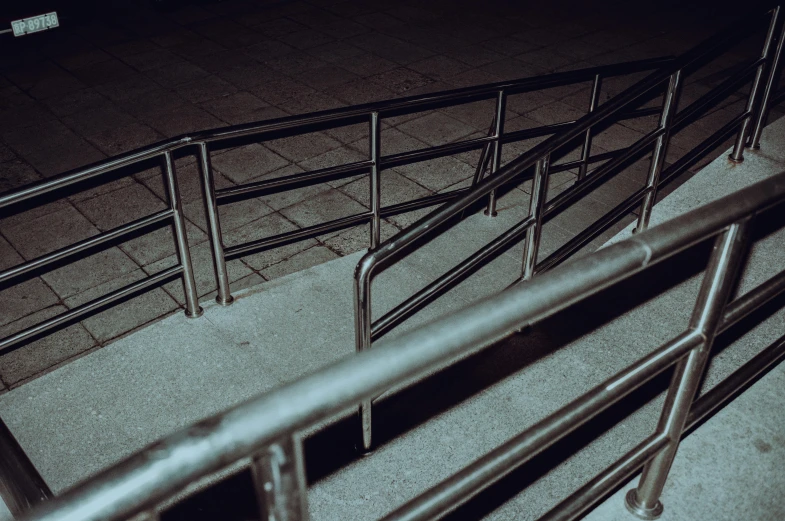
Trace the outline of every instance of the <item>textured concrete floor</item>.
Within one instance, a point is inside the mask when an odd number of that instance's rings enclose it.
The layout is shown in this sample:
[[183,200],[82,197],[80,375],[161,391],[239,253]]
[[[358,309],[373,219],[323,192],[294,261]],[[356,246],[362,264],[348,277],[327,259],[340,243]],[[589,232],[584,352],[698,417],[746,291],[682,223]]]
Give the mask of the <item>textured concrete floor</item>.
[[[58,492],[173,430],[352,353],[351,275],[358,253],[246,290],[231,308],[210,307],[202,320],[187,320],[179,313],[1,396],[0,413],[51,487]],[[357,459],[351,448],[357,425],[348,417],[313,434],[305,446],[311,485],[310,502],[314,519],[375,519],[450,474],[594,386],[682,330],[690,314],[699,279],[692,270],[706,259],[700,252],[676,258],[652,277],[634,282],[585,303],[413,387],[377,401],[376,430],[379,447],[371,457]],[[461,509],[452,519],[535,519],[649,433],[656,422],[660,388],[655,385],[625,409],[572,436],[533,466],[517,472],[487,495]],[[446,258],[468,251],[521,216],[522,207],[510,206],[496,220],[477,215],[425,247],[424,255],[413,255],[380,276],[374,287],[374,309],[380,314],[436,276]],[[785,169],[785,163],[751,152],[743,164],[733,167],[722,156],[655,208],[655,223],[706,202]],[[780,309],[751,329],[720,337],[704,385],[705,391],[781,334],[785,311]],[[520,270],[520,251],[513,249],[405,325],[410,328],[504,287]],[[783,230],[761,235],[744,270],[738,291],[742,294],[782,269]],[[769,128],[762,150],[782,147],[784,119]],[[780,447],[781,439],[755,431],[760,447]],[[780,419],[770,417],[769,431],[781,431]],[[769,505],[758,504],[765,516]]]
[[[93,18],[70,23],[46,34],[0,41],[0,191],[7,191],[110,156],[184,132],[395,97],[680,52],[732,19],[719,9],[663,3],[656,8],[640,8],[628,2],[557,2],[549,5],[494,1],[429,2],[314,0],[290,2],[233,0],[191,3],[168,13],[154,12],[143,1],[106,2]],[[0,216],[0,270],[163,208],[163,190],[155,167],[19,213]],[[163,229],[1,290],[0,338],[173,264],[170,230]],[[184,299],[175,281],[0,357],[0,390],[16,387],[178,309]],[[367,204],[367,181],[333,183],[222,207],[221,220],[228,245],[305,226],[317,218],[333,218],[361,211]],[[358,159],[368,152],[364,126],[227,150],[213,158],[219,188]],[[229,262],[229,277],[235,291],[366,248],[367,233],[364,227],[325,236]],[[398,152],[485,132],[492,116],[489,105],[476,105],[384,121],[383,152]],[[473,154],[385,171],[382,196],[388,204],[463,186],[477,164]],[[572,119],[586,112],[589,85],[510,98],[507,128],[515,129]],[[182,156],[177,162],[200,296],[209,301],[214,283],[194,159]],[[582,227],[582,222],[603,213],[641,182],[645,168],[638,164],[553,224],[545,240],[563,241]],[[671,160],[733,115],[743,102],[736,95],[694,126],[673,138]],[[594,139],[596,152],[623,147],[653,126],[653,118],[616,125]],[[733,52],[691,79],[684,92],[686,102],[707,91],[747,50]],[[383,237],[389,237],[423,213],[394,217],[384,222]],[[551,178],[551,196],[568,186],[576,177],[572,171]],[[526,203],[528,185],[510,194],[505,204]],[[630,82],[627,78],[605,83],[605,99]],[[505,147],[506,162],[532,143]]]

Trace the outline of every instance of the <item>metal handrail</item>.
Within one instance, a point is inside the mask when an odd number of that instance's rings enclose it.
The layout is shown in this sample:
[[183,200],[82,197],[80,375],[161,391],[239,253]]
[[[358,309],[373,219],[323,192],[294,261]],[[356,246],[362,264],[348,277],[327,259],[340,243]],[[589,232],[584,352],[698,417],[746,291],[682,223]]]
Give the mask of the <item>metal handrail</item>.
[[[426,216],[370,251],[359,261],[354,274],[356,348],[359,352],[371,348],[372,342],[443,294],[525,236],[521,281],[529,279],[536,273],[557,265],[640,205],[637,230],[645,230],[662,176],[670,134],[679,131],[754,75],[746,110],[738,117],[695,148],[701,153],[690,154],[675,168],[668,169],[666,180],[670,180],[720,143],[719,138],[737,129],[739,133],[730,159],[741,162],[743,148],[751,133],[750,125],[757,111],[768,106],[766,101],[759,100],[765,89],[758,88],[768,70],[765,92],[770,96],[777,68],[773,58],[781,59],[783,41],[780,8],[776,7],[766,13],[770,18],[761,56],[678,114],[678,102],[684,75],[713,58],[763,24],[764,13],[753,15],[700,44],[635,84],[556,134],[530,149],[458,198]],[[493,213],[496,191],[503,186],[528,180],[533,179],[529,216],[505,232],[433,282],[374,322],[371,307],[371,284],[373,277],[462,218],[467,209],[488,196],[490,200],[486,213]],[[658,127],[627,148],[616,152],[611,160],[587,175],[583,174],[574,186],[546,204],[547,187],[552,156],[582,136],[586,145],[590,145],[592,131],[623,111],[639,104],[667,81],[668,85]],[[623,169],[626,164],[648,152],[654,146],[649,176],[645,185],[539,264],[537,260],[542,225],[572,202]],[[363,449],[370,450],[372,445],[372,400],[360,404]],[[501,139],[497,137],[494,154],[500,153]],[[599,88],[597,78],[591,98]]]
[[[209,130],[166,140],[0,195],[0,210],[15,207],[30,199],[55,192],[135,164],[160,158],[169,200],[169,209],[139,219],[0,272],[0,283],[15,283],[26,273],[51,269],[63,262],[71,262],[81,253],[105,247],[166,222],[172,223],[179,262],[177,266],[142,279],[0,340],[0,352],[17,346],[24,341],[53,331],[79,318],[115,304],[130,296],[152,288],[179,275],[183,281],[187,316],[194,317],[201,315],[172,156],[175,151],[185,147],[197,147],[207,220],[207,224],[218,290],[216,300],[225,306],[232,302],[225,260],[371,222],[371,246],[378,244],[381,218],[441,204],[466,193],[465,188],[385,207],[379,205],[379,197],[373,198],[377,206],[370,211],[238,245],[224,246],[217,206],[244,198],[276,193],[370,172],[377,185],[382,169],[474,150],[488,144],[488,139],[476,139],[386,156],[380,156],[367,160],[224,189],[215,189],[208,145],[251,137],[267,140],[289,135],[300,134],[357,123],[382,114],[386,117],[493,98],[500,89],[510,93],[520,93],[584,81],[600,74],[610,77],[654,69],[673,59],[664,57],[620,64],[496,83],[398,99]],[[554,133],[574,122],[565,122],[504,135],[510,142]],[[622,114],[620,118],[632,118],[650,114],[651,108]],[[378,142],[380,128],[374,131]]]
[[[694,360],[705,359],[714,336],[785,289],[784,273],[725,305],[745,250],[749,218],[785,201],[785,171],[626,240],[579,259],[431,323],[242,404],[167,437],[40,507],[25,519],[29,521],[119,521],[146,512],[149,519],[157,519],[156,507],[191,485],[239,461],[252,458],[257,492],[267,512],[287,512],[292,520],[306,519],[304,472],[298,433],[387,389],[423,376],[523,328],[541,321],[708,238],[718,237],[690,326],[687,331],[481,459],[463,471],[384,519],[423,519],[446,513],[675,363],[682,378],[675,378],[669,393],[688,397],[689,402],[665,400],[680,407],[664,409],[670,425],[679,425],[678,433],[664,430],[663,421],[658,431],[589,483],[547,519],[572,519],[647,462],[674,448],[684,430],[726,398],[709,392],[711,403],[702,398],[695,413],[688,416],[695,386],[704,368]],[[730,394],[785,355],[785,341],[778,341],[718,387]]]

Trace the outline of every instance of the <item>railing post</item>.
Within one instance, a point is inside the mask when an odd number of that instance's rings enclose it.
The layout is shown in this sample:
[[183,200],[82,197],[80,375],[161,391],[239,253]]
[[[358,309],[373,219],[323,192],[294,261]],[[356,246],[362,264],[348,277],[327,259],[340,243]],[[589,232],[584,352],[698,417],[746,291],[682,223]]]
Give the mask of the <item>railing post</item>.
[[173,226],[178,258],[183,268],[182,279],[186,305],[185,315],[190,318],[200,317],[203,313],[203,309],[199,306],[192,262],[187,236],[181,198],[177,181],[173,159],[170,151],[165,151],[164,156],[164,180],[167,190],[169,203],[173,213]]
[[[354,307],[356,352],[361,352],[371,347],[372,341],[371,281],[372,273],[372,267],[364,258],[357,266],[354,276]],[[372,448],[372,401],[368,399],[361,402],[358,409],[358,414],[361,426],[361,439],[359,448],[361,453],[369,453]]]
[[[579,168],[577,180],[580,181],[584,178],[588,169],[591,148],[592,136],[592,128],[586,129],[586,132],[581,153],[581,164]],[[592,89],[588,113],[593,113],[599,103],[602,81],[601,75],[597,74],[594,79]]]
[[214,180],[207,143],[201,141],[199,145],[199,160],[202,179],[202,185],[207,224],[217,285],[216,303],[226,306],[230,305],[234,299],[231,295],[229,284],[224,252],[224,248],[216,200]]
[[749,221],[745,220],[732,226],[716,239],[713,251],[698,296],[688,328],[703,335],[704,340],[676,365],[668,393],[658,423],[657,432],[666,434],[670,441],[660,452],[645,465],[638,487],[629,491],[626,496],[625,505],[630,512],[642,519],[657,519],[664,509],[659,499],[678,447],[688,414],[701,380],[718,327],[722,320],[725,306],[735,285],[737,274],[742,263],[748,235]]
[[[780,74],[783,60],[783,47],[785,43],[785,23],[780,19],[781,32],[777,44],[776,50],[769,64],[769,73],[760,108],[757,113],[756,121],[750,142],[751,149],[759,149],[762,132],[767,120],[770,107],[770,100],[776,87],[778,78]],[[775,16],[779,18],[780,5],[775,8]]]
[[[502,137],[504,125],[504,119],[506,107],[506,93],[501,89],[497,94],[496,110],[495,114],[494,123],[495,123],[493,136],[494,138],[493,156],[491,168],[491,175],[497,172],[501,166],[502,148]],[[492,191],[489,196],[488,204],[484,214],[490,216],[496,216],[496,192]]]
[[748,138],[753,116],[755,112],[756,107],[760,105],[759,100],[762,91],[760,84],[763,75],[764,69],[767,65],[771,50],[771,45],[775,35],[775,31],[778,24],[780,8],[778,7],[772,10],[772,15],[769,27],[761,54],[763,61],[757,68],[756,73],[750,91],[745,111],[747,115],[742,122],[733,150],[729,157],[732,162],[739,163],[743,161],[743,150]]
[[533,181],[532,192],[530,201],[529,216],[535,219],[527,231],[524,246],[523,259],[522,280],[529,280],[533,276],[536,265],[542,229],[543,214],[546,201],[548,188],[549,164],[550,156],[546,155],[537,162],[535,174]]
[[370,182],[370,204],[372,215],[370,225],[370,248],[373,249],[379,245],[381,232],[381,185],[380,142],[381,124],[378,112],[372,112],[369,120],[370,128],[369,144],[370,148],[370,158],[373,163],[371,167]]
[[648,227],[653,206],[655,202],[661,173],[666,158],[670,135],[670,130],[673,119],[677,111],[682,82],[682,71],[680,70],[672,74],[666,91],[658,129],[660,133],[656,140],[646,186],[647,191],[641,206],[641,210],[635,232],[644,231]]
[[254,458],[252,466],[252,472],[260,513],[259,519],[265,521],[308,521],[307,491],[301,441],[296,434],[266,447],[265,451]]

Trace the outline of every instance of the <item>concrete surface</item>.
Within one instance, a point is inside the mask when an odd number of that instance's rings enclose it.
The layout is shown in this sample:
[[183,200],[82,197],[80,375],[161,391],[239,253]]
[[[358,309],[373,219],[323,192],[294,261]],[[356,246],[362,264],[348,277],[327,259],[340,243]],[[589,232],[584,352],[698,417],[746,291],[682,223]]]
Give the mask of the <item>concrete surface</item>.
[[[0,396],[0,414],[54,491],[61,491],[171,431],[352,353],[351,273],[360,254],[352,254],[238,293],[238,301],[230,307],[209,306],[201,320],[187,320],[178,313]],[[306,451],[311,485],[310,502],[313,519],[376,519],[575,398],[684,329],[700,279],[694,272],[706,258],[700,252],[681,256],[658,271],[588,301],[408,389],[377,400],[375,433],[380,445],[370,457],[359,459],[350,451],[356,433],[352,418],[340,419],[311,436]],[[662,397],[656,385],[601,425],[614,425],[609,431],[589,426],[557,446],[532,467],[527,466],[454,515],[454,519],[535,519],[644,437],[654,427]],[[375,317],[432,279],[451,257],[454,262],[477,246],[479,240],[506,229],[523,210],[516,204],[503,210],[496,220],[477,214],[383,274],[373,286]],[[749,152],[746,161],[730,170],[722,156],[655,208],[655,223],[722,195],[719,189],[729,192],[784,169],[785,165]],[[724,335],[718,343],[703,389],[709,388],[780,335],[785,312],[780,309],[749,330]],[[403,326],[412,327],[502,288],[520,273],[520,252],[515,248]],[[739,290],[744,292],[783,268],[782,247],[785,231],[763,235],[752,250]],[[781,120],[767,132],[767,147],[782,146]],[[765,437],[762,447],[782,445],[781,438]]]
[[[733,20],[733,11],[666,0],[653,5],[607,0],[589,3],[572,0],[544,3],[477,1],[306,0],[293,2],[242,0],[184,2],[170,13],[153,11],[146,0],[98,1],[96,10],[77,19],[64,18],[58,30],[16,39],[4,34],[0,43],[0,193],[179,133],[402,96],[681,52]],[[11,215],[0,215],[0,270],[149,213],[163,205],[164,192],[156,165],[146,165],[129,176],[82,189],[55,201]],[[2,290],[0,301],[0,336],[4,336],[173,263],[174,250],[169,229],[163,229]],[[176,281],[0,357],[0,390],[17,387],[173,312],[183,301],[181,286]],[[219,188],[355,160],[367,156],[366,124],[354,127],[216,152],[213,162]],[[224,206],[219,210],[227,244],[307,226],[315,215],[348,215],[367,205],[367,181],[347,180]],[[229,279],[235,291],[368,247],[365,228],[320,237],[230,262]],[[487,130],[493,109],[487,102],[384,121],[383,153],[411,150],[439,140],[448,141]],[[458,187],[473,173],[477,154],[464,154],[384,172],[383,189],[385,205]],[[506,127],[513,130],[572,119],[588,109],[589,84],[509,97]],[[176,160],[200,295],[208,301],[215,290],[194,156]],[[583,220],[608,210],[641,176],[632,169],[563,221],[552,225],[550,236],[568,237]],[[673,137],[672,160],[740,110],[742,91],[714,109],[699,123]],[[756,41],[687,78],[683,100],[690,101],[721,80],[739,60],[752,55]],[[595,153],[619,148],[653,127],[654,117],[620,124],[595,137]],[[382,233],[388,237],[422,215],[422,211],[385,220]],[[604,81],[604,100],[621,90],[631,78]],[[566,188],[576,178],[573,171],[552,177],[553,192]],[[530,147],[534,141],[504,147],[505,163]],[[513,194],[526,198],[527,186]]]

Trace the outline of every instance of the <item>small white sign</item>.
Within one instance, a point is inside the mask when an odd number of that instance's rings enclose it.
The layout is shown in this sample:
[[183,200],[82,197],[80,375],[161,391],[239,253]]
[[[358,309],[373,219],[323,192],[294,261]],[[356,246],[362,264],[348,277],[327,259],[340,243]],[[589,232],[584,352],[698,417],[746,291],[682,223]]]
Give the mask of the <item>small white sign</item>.
[[59,26],[59,22],[56,11],[46,14],[35,16],[20,20],[11,21],[13,32],[16,37],[32,33],[51,29]]

